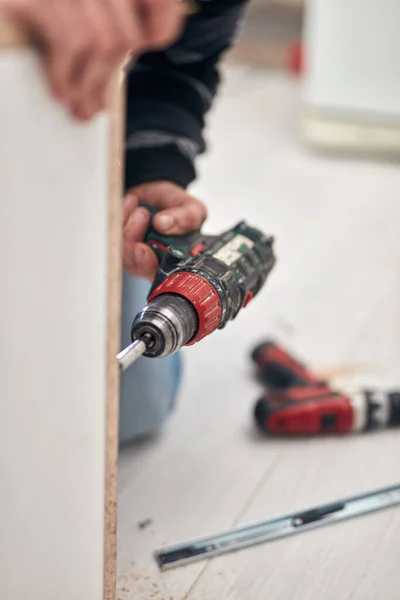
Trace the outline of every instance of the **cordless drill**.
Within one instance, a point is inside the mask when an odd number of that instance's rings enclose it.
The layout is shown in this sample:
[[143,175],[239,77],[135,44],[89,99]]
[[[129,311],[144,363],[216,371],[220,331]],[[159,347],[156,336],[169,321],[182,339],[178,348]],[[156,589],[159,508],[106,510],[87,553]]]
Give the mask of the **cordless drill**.
[[[199,231],[183,236],[170,237],[159,234],[151,224],[144,241],[154,250],[159,262],[159,267],[148,296],[148,304],[136,315],[131,328],[132,344],[117,356],[121,369],[125,370],[141,355],[148,357],[165,357],[178,351],[181,347],[195,344],[218,329],[223,329],[260,291],[267,279],[275,263],[272,239],[243,221],[220,235],[208,236]],[[141,203],[153,216],[155,211]]]
[[340,434],[355,432],[364,432],[387,427],[400,427],[400,392],[365,389],[353,394],[349,394],[336,390],[327,382],[315,375],[303,364],[274,342],[263,342],[252,351],[252,359],[256,366],[258,378],[266,388],[264,394],[255,405],[254,414],[256,422],[261,430],[270,434],[291,435]]

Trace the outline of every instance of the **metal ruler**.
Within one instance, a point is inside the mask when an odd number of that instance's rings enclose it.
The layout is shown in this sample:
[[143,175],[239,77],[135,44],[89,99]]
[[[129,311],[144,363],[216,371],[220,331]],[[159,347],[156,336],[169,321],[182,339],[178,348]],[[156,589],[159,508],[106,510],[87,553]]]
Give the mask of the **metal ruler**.
[[237,528],[221,533],[200,538],[159,549],[155,553],[156,560],[161,570],[165,570],[210,558],[305,531],[394,506],[400,504],[400,484],[392,486],[310,509],[269,520]]

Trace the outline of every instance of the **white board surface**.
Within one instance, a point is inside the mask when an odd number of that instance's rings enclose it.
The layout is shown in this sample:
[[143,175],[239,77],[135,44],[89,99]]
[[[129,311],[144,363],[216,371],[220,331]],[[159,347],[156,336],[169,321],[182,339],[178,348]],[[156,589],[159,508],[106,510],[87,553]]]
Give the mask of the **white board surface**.
[[35,599],[46,600],[102,600],[104,595],[104,570],[107,371],[107,289],[109,182],[109,119],[102,115],[88,125],[76,124],[49,95],[37,56],[30,48],[0,49],[0,482],[0,597],[9,600]]

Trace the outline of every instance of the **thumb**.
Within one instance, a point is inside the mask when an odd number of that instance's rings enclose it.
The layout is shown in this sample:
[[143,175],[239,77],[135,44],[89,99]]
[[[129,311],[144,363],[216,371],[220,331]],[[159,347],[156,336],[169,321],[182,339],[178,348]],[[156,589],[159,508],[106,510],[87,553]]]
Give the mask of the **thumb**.
[[181,205],[161,211],[154,217],[154,227],[161,233],[172,235],[181,235],[200,230],[207,216],[207,212],[205,206],[201,203],[191,198],[189,201]]

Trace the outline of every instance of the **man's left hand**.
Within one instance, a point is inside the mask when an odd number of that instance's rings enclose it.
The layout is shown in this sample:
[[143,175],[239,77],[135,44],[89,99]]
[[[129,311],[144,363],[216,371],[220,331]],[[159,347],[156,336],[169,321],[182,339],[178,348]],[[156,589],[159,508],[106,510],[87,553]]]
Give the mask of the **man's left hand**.
[[123,268],[132,275],[146,278],[152,281],[158,268],[158,262],[154,252],[143,241],[150,222],[150,213],[144,208],[138,206],[139,199],[158,210],[158,214],[154,218],[153,225],[159,233],[167,235],[183,235],[200,229],[207,217],[206,207],[198,200],[187,193],[185,189],[174,183],[166,181],[159,181],[140,185],[130,190],[124,200],[123,229]]

